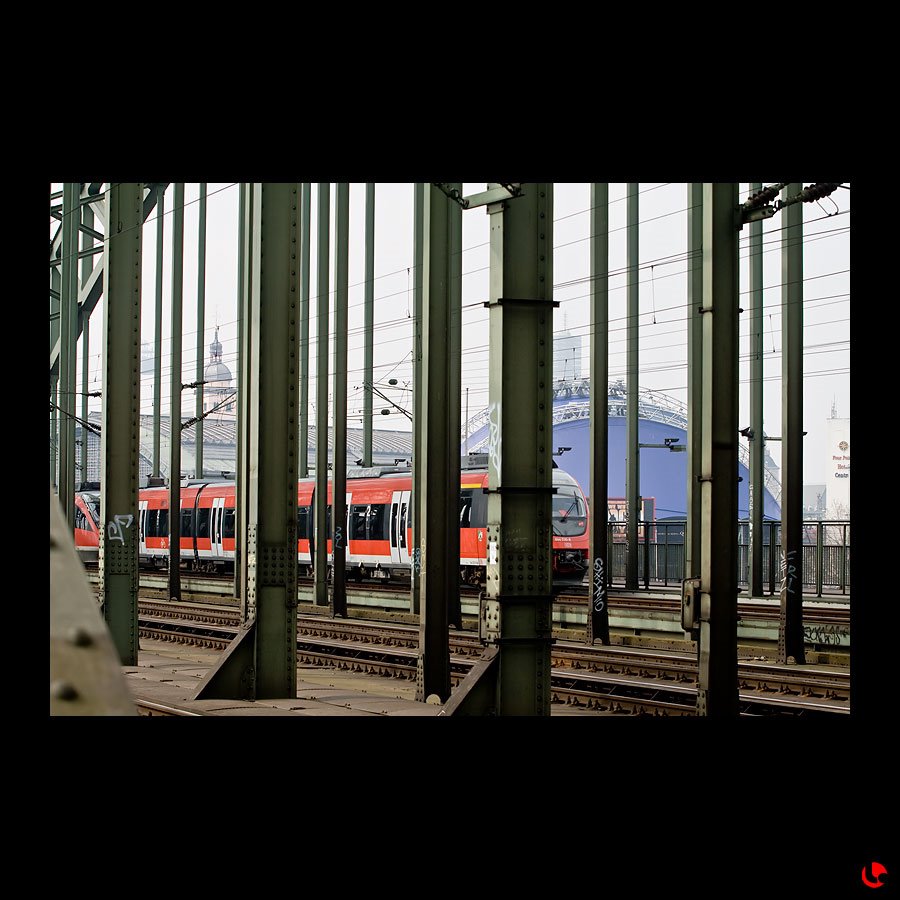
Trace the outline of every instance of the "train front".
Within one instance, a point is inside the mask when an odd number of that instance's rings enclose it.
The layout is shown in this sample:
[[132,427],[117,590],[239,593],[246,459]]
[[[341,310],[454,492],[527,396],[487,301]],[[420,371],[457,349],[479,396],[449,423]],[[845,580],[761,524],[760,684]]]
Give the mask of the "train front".
[[553,473],[553,486],[557,489],[552,498],[552,515],[553,579],[554,585],[581,585],[588,568],[589,548],[588,509],[584,494],[576,480],[562,469],[554,468]]

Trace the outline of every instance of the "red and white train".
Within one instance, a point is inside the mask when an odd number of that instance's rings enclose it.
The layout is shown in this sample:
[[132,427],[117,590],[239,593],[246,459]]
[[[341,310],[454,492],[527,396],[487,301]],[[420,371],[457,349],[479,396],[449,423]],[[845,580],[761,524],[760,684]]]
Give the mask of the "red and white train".
[[[347,574],[353,578],[409,579],[412,543],[411,470],[391,467],[374,468],[347,472]],[[197,571],[216,571],[233,567],[236,541],[235,481],[194,481],[181,487],[181,556],[183,564]],[[583,492],[574,478],[559,468],[553,469],[553,583],[582,583],[589,557],[588,509]],[[460,532],[460,580],[475,585],[484,583],[487,552],[487,470],[461,471],[459,510]],[[139,490],[139,553],[141,563],[166,568],[169,555],[169,493],[167,487],[150,487]],[[85,561],[96,560],[99,546],[100,492],[83,490],[76,497],[75,544]],[[297,533],[299,574],[312,574],[315,534],[314,500],[315,478],[298,481]],[[332,483],[328,484],[327,532],[331,535]],[[332,541],[327,540],[330,565]]]

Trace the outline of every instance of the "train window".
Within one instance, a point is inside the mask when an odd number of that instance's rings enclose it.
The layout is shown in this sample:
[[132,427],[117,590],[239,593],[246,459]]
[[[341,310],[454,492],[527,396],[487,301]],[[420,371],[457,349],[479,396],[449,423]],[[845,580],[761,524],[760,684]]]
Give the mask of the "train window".
[[472,509],[470,519],[470,527],[477,528],[486,528],[487,524],[488,506],[488,496],[480,489],[473,491],[472,500]]
[[586,520],[587,512],[583,497],[572,488],[559,487],[552,500],[552,525],[554,534],[562,536],[573,536],[585,533],[587,524]]
[[351,540],[364,540],[369,538],[367,528],[368,516],[372,506],[360,505],[352,505],[350,508],[350,519],[349,536]]
[[368,536],[369,540],[387,540],[389,536],[387,528],[386,504],[375,504],[368,507],[368,512],[367,516],[368,522],[367,526]]
[[309,523],[311,510],[310,506],[298,506],[297,511],[297,536],[298,540],[303,539],[305,540],[309,538]]
[[400,547],[405,548],[406,546],[406,538],[408,525],[406,520],[408,505],[405,503],[401,503],[400,520]]
[[158,509],[158,525],[156,534],[161,537],[169,535],[169,513],[168,509]]
[[76,529],[87,530],[88,528],[85,515],[81,508],[76,506],[74,521],[74,528]]
[[398,503],[393,503],[391,508],[390,539],[392,547],[397,547],[397,530],[396,526],[397,520]]
[[471,527],[472,490],[463,490],[460,495],[460,506],[459,519],[461,528],[467,528]]
[[224,518],[222,530],[222,539],[226,538],[233,539],[235,535],[235,507],[225,507],[224,512]]
[[145,538],[157,536],[157,529],[156,525],[157,519],[157,510],[153,509],[147,509],[145,517]]
[[198,508],[196,512],[197,516],[197,538],[210,538],[210,528],[209,524],[210,520],[210,509],[206,508]]
[[85,502],[95,524],[99,530],[100,520],[100,504],[99,499],[87,499],[86,497]]
[[181,537],[193,537],[193,509],[181,509]]

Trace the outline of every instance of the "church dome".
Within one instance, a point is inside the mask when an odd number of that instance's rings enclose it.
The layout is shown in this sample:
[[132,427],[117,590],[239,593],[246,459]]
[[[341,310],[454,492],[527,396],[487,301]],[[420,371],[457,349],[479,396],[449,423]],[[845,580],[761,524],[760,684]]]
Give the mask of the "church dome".
[[210,359],[204,371],[204,379],[207,383],[212,382],[225,381],[232,382],[232,373],[222,360],[222,346],[218,339],[218,327],[215,334],[214,340],[210,345]]

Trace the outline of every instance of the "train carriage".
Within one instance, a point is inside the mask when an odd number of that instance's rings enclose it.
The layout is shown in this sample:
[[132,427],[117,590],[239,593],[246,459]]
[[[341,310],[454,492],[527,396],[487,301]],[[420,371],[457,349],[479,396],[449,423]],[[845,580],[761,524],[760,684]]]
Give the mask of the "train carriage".
[[[346,566],[349,577],[356,579],[409,579],[412,566],[412,474],[408,468],[375,467],[348,469],[346,501],[347,517],[343,530],[347,540]],[[181,562],[196,571],[233,570],[236,545],[236,500],[234,481],[192,481],[181,486]],[[553,468],[553,578],[555,583],[580,583],[587,568],[588,548],[587,505],[577,481],[559,468]],[[461,582],[475,585],[484,584],[487,550],[487,500],[488,472],[484,468],[461,470],[459,508]],[[139,556],[142,564],[166,568],[169,555],[169,495],[167,487],[146,487],[139,491]],[[316,486],[313,477],[298,481],[297,532],[299,574],[312,575],[316,540]],[[99,491],[79,492],[75,505],[81,512],[75,542],[86,561],[95,561],[99,542]],[[332,485],[329,480],[326,502],[326,534],[332,535]],[[328,562],[332,563],[332,540],[327,538]]]

